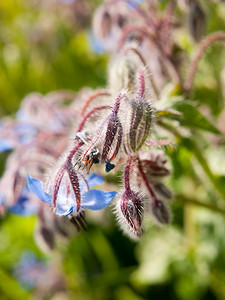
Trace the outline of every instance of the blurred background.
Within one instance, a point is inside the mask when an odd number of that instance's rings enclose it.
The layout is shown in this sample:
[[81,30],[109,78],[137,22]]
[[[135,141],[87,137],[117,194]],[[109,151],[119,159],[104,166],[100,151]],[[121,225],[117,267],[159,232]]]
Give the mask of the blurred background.
[[[215,209],[209,205],[201,206],[176,200],[172,205],[173,218],[172,225],[165,227],[157,227],[149,222],[145,235],[138,243],[131,240],[123,235],[116,224],[115,217],[107,207],[103,214],[90,216],[88,231],[80,233],[65,241],[59,241],[56,250],[48,253],[42,252],[35,242],[33,235],[36,224],[36,216],[24,217],[8,214],[0,221],[0,299],[59,299],[138,300],[147,299],[158,300],[162,299],[201,300],[225,299],[225,209]],[[84,1],[54,0],[0,0],[0,117],[7,115],[14,116],[19,107],[21,100],[29,93],[35,91],[45,94],[55,90],[67,89],[77,91],[84,87],[98,88],[106,86],[108,54],[104,50],[95,40],[91,27],[92,15],[95,9],[103,1],[99,0]],[[224,130],[224,120],[222,116],[224,105],[224,97],[222,91],[225,85],[220,74],[225,66],[224,47],[218,45],[209,49],[204,57],[197,79],[194,98],[201,102],[203,111]],[[202,180],[201,184],[196,183],[196,175],[192,168],[196,163],[191,152],[183,146],[174,151],[168,151],[173,170],[169,183],[172,190],[194,191],[189,196],[201,195],[201,199],[210,199],[213,204],[215,193],[209,182],[202,174],[202,170],[196,170]],[[225,5],[219,1],[207,1],[203,4],[208,20],[206,33],[225,29]],[[224,184],[225,169],[224,158],[224,139],[220,144],[220,150],[206,146],[206,155],[215,174],[222,174],[220,184]],[[190,39],[183,37],[182,42],[188,54],[192,51]],[[0,170],[2,175],[8,154],[4,153],[0,155]]]

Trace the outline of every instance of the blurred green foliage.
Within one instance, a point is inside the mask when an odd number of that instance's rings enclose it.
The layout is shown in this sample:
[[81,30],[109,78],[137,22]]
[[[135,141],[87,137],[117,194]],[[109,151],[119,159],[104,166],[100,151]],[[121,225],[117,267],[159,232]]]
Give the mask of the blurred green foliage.
[[86,36],[85,30],[79,30],[77,24],[68,19],[66,15],[61,14],[55,7],[58,1],[52,2],[52,5],[39,5],[33,1],[4,0],[0,2],[0,88],[1,92],[0,97],[0,115],[7,114],[14,112],[18,109],[21,99],[27,94],[33,91],[37,91],[41,93],[46,93],[54,90],[65,89],[78,90],[84,86],[95,88],[98,86],[104,85],[106,76],[105,71],[106,61],[105,57],[94,54],[90,49]]
[[[166,228],[155,228],[154,224],[149,224],[148,229],[140,243],[135,243],[122,235],[115,224],[115,218],[108,214],[107,226],[97,218],[92,218],[87,232],[79,234],[65,244],[59,244],[59,254],[44,255],[37,247],[33,238],[35,223],[35,217],[23,218],[9,215],[1,221],[0,242],[0,299],[34,299],[33,291],[26,291],[13,276],[13,269],[24,250],[29,250],[49,261],[62,262],[62,268],[66,283],[66,293],[56,298],[46,294],[46,299],[54,299],[139,300],[144,299],[161,300],[204,300],[225,299],[225,215],[188,203],[183,206],[182,199],[171,206],[174,216],[172,225]],[[68,89],[77,91],[85,86],[94,88],[105,85],[107,56],[94,54],[90,49],[86,36],[86,29],[81,29],[62,14],[60,10],[54,9],[50,6],[38,5],[35,1],[9,0],[1,0],[0,5],[0,115],[15,113],[22,98],[31,91],[46,93],[53,90]],[[213,161],[215,157],[224,165],[224,152],[219,152],[204,136],[199,137],[196,128],[206,127],[216,134],[216,127],[203,120],[201,115],[198,115],[201,124],[192,123],[193,140],[203,139],[204,149],[197,149],[194,143],[177,135],[179,149],[170,148],[166,150],[170,158],[173,169],[170,184],[176,193],[187,193],[194,198],[205,199],[209,206],[215,204],[218,195],[224,196],[224,178],[220,176]],[[225,106],[221,91],[220,74],[225,62],[222,45],[215,45],[206,53],[197,73],[194,95],[190,98],[194,105],[186,104],[186,110],[183,105],[180,110],[185,113],[185,126],[190,121],[190,111],[198,114],[194,104],[205,105],[215,120]],[[212,1],[206,7],[208,22],[208,33],[225,28],[225,7]],[[193,52],[189,39],[185,35],[181,40],[181,45],[189,52]],[[1,163],[3,166],[6,157],[1,155]],[[206,161],[201,155],[206,148]],[[211,153],[215,153],[212,160]]]

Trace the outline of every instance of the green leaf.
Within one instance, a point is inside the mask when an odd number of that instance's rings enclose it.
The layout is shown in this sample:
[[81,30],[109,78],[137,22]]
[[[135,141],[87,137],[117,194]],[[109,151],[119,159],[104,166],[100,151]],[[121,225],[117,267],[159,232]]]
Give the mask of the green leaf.
[[179,101],[180,102],[176,102],[171,106],[172,110],[160,111],[158,112],[158,116],[161,117],[166,117],[175,120],[179,121],[180,125],[187,127],[192,128],[198,129],[210,132],[216,134],[221,134],[219,130],[207,119],[203,116],[196,106],[195,106],[191,103],[186,102],[182,101],[183,102]]

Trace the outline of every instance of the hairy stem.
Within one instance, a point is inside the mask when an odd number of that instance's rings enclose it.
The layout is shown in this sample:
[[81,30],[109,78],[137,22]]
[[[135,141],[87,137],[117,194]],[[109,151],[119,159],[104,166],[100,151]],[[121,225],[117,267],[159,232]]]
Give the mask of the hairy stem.
[[153,202],[157,202],[157,198],[154,191],[151,186],[150,186],[148,181],[146,177],[140,161],[138,157],[137,161],[138,163],[138,167],[139,173],[141,177],[142,178],[145,185],[147,189],[148,190]]
[[99,90],[93,93],[86,99],[84,104],[81,110],[81,116],[84,115],[85,111],[90,103],[95,99],[100,96],[110,96],[110,93],[106,90]]
[[150,84],[153,90],[154,95],[157,101],[158,99],[159,101],[159,92],[154,79],[153,74],[149,66],[146,62],[143,56],[139,51],[138,49],[134,47],[129,46],[125,48],[124,51],[125,55],[128,51],[131,51],[135,53],[138,57],[146,69],[149,76]]
[[189,71],[188,69],[187,77],[185,81],[184,87],[187,93],[189,93],[193,86],[193,84],[195,76],[199,62],[205,52],[206,48],[208,47],[215,42],[224,41],[225,43],[225,33],[223,32],[216,32],[209,35],[204,39],[203,39],[198,48],[190,64]]
[[78,127],[77,132],[83,131],[82,130],[85,123],[88,119],[89,118],[96,112],[102,110],[112,108],[108,105],[105,105],[101,106],[95,107],[92,109],[87,113],[86,114],[81,121]]
[[128,159],[127,159],[124,171],[124,184],[125,190],[129,191],[131,190],[130,183],[130,172],[133,159],[133,157],[132,156],[128,156]]

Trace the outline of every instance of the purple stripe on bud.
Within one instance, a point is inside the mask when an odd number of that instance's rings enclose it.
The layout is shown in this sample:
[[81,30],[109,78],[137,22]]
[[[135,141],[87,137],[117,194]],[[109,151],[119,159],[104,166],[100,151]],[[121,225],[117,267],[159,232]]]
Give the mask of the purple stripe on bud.
[[123,133],[123,129],[121,124],[118,120],[118,128],[117,139],[116,146],[113,152],[113,153],[109,159],[109,161],[112,161],[117,155],[119,151],[122,141]]
[[101,159],[104,161],[105,161],[109,152],[115,137],[118,129],[118,118],[116,114],[114,113],[112,113],[112,117],[110,119],[108,123],[108,125],[107,129],[104,143],[102,151],[102,155]]

